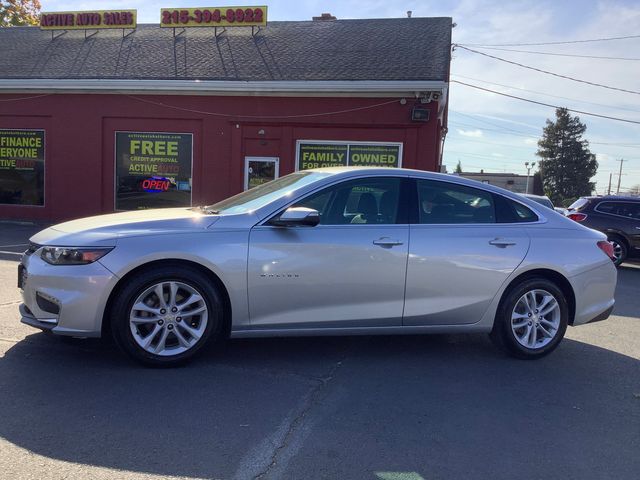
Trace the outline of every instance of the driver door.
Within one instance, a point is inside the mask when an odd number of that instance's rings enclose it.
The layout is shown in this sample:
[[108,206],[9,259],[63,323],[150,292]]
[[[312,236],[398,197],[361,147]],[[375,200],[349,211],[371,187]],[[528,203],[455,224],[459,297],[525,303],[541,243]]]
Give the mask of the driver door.
[[339,183],[312,194],[290,206],[313,208],[319,212],[321,222],[315,227],[279,227],[266,223],[253,228],[250,234],[248,262],[248,296],[252,328],[286,329],[293,328],[401,326],[402,322],[409,233],[401,185],[408,180],[404,177],[369,177]]

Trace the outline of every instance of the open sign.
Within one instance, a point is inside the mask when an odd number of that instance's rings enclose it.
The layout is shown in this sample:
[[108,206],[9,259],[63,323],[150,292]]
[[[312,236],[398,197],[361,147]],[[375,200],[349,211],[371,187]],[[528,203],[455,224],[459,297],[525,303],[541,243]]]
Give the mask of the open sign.
[[169,190],[170,185],[170,181],[163,177],[151,177],[151,178],[143,180],[142,185],[143,190],[150,193],[157,193]]

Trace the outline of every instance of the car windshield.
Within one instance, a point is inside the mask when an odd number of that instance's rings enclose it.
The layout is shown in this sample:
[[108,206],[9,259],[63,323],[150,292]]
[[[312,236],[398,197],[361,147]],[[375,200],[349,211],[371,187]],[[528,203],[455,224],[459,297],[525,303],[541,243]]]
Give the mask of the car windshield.
[[244,213],[258,209],[284,196],[291,195],[294,191],[328,176],[332,174],[317,172],[303,171],[290,174],[279,179],[271,181],[214,204],[204,207],[207,210],[217,214],[239,214]]

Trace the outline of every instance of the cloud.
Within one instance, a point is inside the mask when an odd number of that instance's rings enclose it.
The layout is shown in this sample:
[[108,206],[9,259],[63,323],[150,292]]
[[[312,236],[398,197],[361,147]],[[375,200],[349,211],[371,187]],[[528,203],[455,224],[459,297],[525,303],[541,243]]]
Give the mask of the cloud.
[[526,138],[525,140],[524,138],[524,143],[528,145],[537,145],[538,140],[537,140],[533,138]]
[[467,137],[477,137],[475,138],[483,137],[483,131],[479,129],[471,130],[467,130],[457,129],[457,132],[461,135]]

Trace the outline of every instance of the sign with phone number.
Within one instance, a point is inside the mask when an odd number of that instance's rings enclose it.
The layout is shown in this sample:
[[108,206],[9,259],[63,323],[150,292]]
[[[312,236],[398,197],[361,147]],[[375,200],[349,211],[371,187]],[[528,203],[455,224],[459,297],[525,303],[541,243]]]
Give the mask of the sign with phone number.
[[259,6],[257,7],[213,7],[197,8],[177,9],[165,8],[161,9],[161,27],[229,27],[252,26],[265,26],[267,22],[267,6]]

